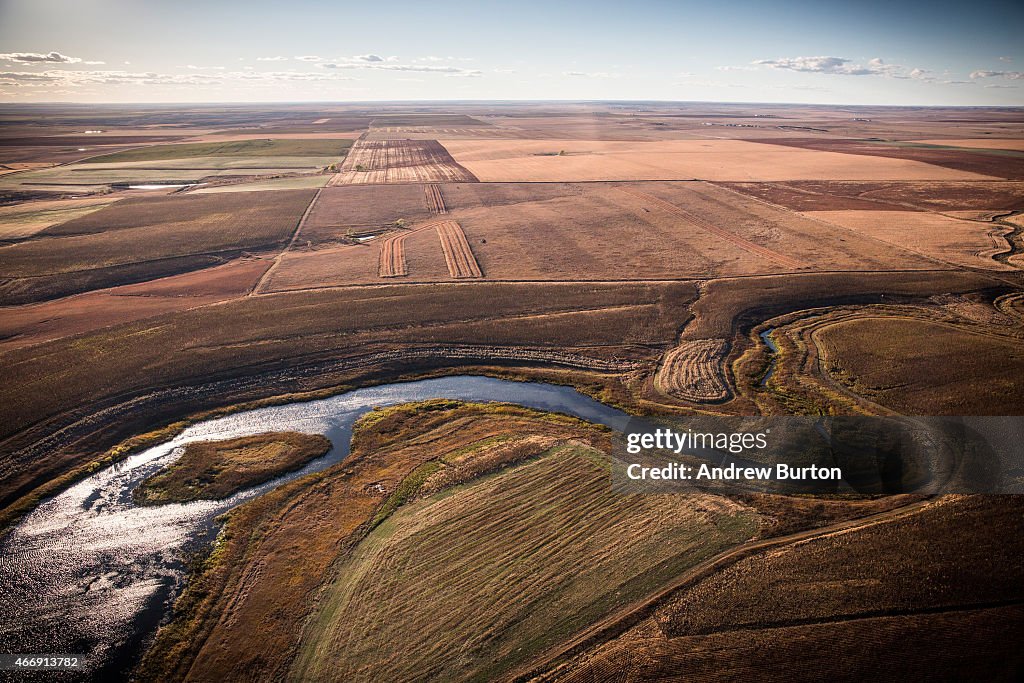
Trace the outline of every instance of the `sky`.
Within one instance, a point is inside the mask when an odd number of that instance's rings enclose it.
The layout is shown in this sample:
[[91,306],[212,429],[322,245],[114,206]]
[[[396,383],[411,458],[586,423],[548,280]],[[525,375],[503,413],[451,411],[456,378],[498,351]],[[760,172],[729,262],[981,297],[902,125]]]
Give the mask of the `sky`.
[[1024,2],[877,1],[730,0],[692,2],[688,0],[463,2],[386,0],[382,2],[221,0],[0,0],[0,102],[333,102],[413,100],[641,100],[896,105],[1024,105]]

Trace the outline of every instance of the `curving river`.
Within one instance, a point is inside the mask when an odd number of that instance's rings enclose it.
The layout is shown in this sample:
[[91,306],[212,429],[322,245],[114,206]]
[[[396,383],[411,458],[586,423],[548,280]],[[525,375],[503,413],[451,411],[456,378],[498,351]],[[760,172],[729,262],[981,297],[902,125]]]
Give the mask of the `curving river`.
[[[329,398],[251,410],[195,424],[170,441],[145,450],[95,474],[42,503],[0,541],[0,652],[84,654],[87,676],[96,679],[125,675],[166,612],[186,572],[181,559],[214,539],[217,516],[284,483],[335,464],[348,454],[353,423],[371,408],[434,398],[509,402],[536,409],[565,413],[622,430],[629,416],[564,386],[516,382],[473,376],[456,376],[363,388]],[[182,445],[192,441],[230,438],[280,429],[327,435],[333,445],[329,453],[296,472],[221,500],[136,508],[131,495],[136,485],[180,456]]]

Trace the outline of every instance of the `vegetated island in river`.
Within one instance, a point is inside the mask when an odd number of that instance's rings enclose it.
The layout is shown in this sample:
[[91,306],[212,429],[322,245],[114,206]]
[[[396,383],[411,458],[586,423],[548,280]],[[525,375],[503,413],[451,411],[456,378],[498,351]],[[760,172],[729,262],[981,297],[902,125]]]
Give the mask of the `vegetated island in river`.
[[140,505],[157,505],[175,502],[188,502],[202,499],[218,500],[300,468],[308,462],[325,454],[331,448],[331,442],[323,436],[291,432],[270,432],[218,441],[188,442],[181,457],[173,464],[142,482],[134,491],[134,501]]

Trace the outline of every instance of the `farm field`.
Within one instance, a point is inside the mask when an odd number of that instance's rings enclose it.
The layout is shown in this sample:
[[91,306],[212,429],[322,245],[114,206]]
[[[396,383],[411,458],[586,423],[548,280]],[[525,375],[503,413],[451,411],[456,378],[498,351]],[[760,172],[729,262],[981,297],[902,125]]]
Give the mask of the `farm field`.
[[[499,280],[622,280],[728,276],[811,270],[931,269],[950,266],[915,251],[897,249],[869,234],[862,236],[846,227],[785,211],[708,183],[658,183],[601,186],[567,183],[541,185],[495,183],[435,185],[445,210],[444,216],[459,224],[484,278]],[[326,187],[300,237],[305,248],[289,252],[269,284],[269,290],[301,289],[319,285],[374,283],[378,270],[368,252],[384,250],[395,241],[406,246],[407,259],[436,246],[418,236],[420,229],[431,225],[437,210],[418,187],[379,186],[362,188]],[[401,269],[401,275],[415,282],[446,280],[450,273],[430,267]],[[397,220],[413,232],[393,231],[386,237],[354,244],[353,236],[382,234],[394,228]],[[990,244],[984,234],[992,228],[965,223]],[[821,236],[831,235],[831,249],[822,249]],[[961,223],[942,217],[933,220]]]
[[[924,163],[932,167],[944,168],[957,173],[968,173],[979,179],[978,174],[992,178],[1015,180],[1024,180],[1024,155],[1010,151],[977,149],[951,148],[947,149],[936,146],[925,146],[891,141],[803,138],[774,138],[763,142],[797,149],[871,157],[875,159],[897,160],[901,163],[914,164]],[[907,175],[906,180],[922,180],[927,178],[917,178]],[[848,177],[842,179],[855,180],[868,178]],[[932,177],[927,179],[958,179],[954,177],[940,178]],[[874,179],[889,179],[884,176],[879,176]]]
[[12,240],[29,237],[47,228],[88,214],[114,202],[118,198],[106,197],[99,197],[94,199],[64,200],[52,200],[32,203],[28,205],[18,204],[0,207],[0,240]]
[[1001,177],[976,171],[949,169],[910,159],[845,154],[794,145],[765,146],[761,143],[738,140],[680,140],[655,143],[589,140],[524,140],[490,141],[448,140],[440,141],[456,160],[483,182],[528,182],[650,180],[680,180],[753,181],[814,179],[861,180],[947,180],[992,179]]
[[1011,150],[1024,152],[1024,139],[1001,139],[983,138],[981,139],[945,139],[917,140],[912,142],[923,144],[972,148],[992,149]]
[[[1020,653],[1002,648],[999,657],[977,656],[979,648],[988,653],[999,629],[1019,630],[1022,617],[1019,590],[1010,588],[1019,572],[1006,555],[1005,537],[1020,533],[1016,501],[1001,497],[967,497],[942,500],[917,514],[753,555],[678,592],[651,616],[616,639],[583,654],[550,677],[556,680],[583,681],[614,671],[637,681],[657,680],[668,671],[702,681],[725,680],[754,666],[768,680],[815,680],[828,671],[842,678],[892,674],[919,676],[940,661],[945,671],[985,671],[999,679],[1020,668]],[[819,656],[824,642],[856,644],[842,650],[842,658]],[[961,545],[960,530],[966,526],[977,531],[967,546]]]
[[1009,249],[1003,236],[1007,231],[1005,226],[923,212],[895,211],[868,211],[846,210],[806,212],[807,216],[838,225],[906,250],[955,265],[998,270],[1014,270],[1013,266],[994,262],[992,257]]
[[147,263],[157,267],[150,276],[168,275],[215,264],[240,255],[243,250],[257,250],[284,243],[292,233],[312,197],[311,191],[290,191],[281,193],[241,194],[218,196],[175,196],[132,199],[116,203],[98,211],[46,229],[35,239],[0,247],[0,277],[6,278],[0,288],[3,299],[9,302],[31,302],[146,279]]
[[618,496],[609,491],[600,453],[575,446],[542,452],[539,460],[502,471],[498,476],[405,505],[366,536],[338,571],[339,578],[326,588],[319,613],[309,622],[310,638],[301,644],[291,676],[327,680],[377,679],[385,674],[406,680],[422,675],[495,678],[607,612],[644,595],[666,578],[751,535],[757,527],[750,512],[711,498],[682,498],[675,496]]
[[[335,449],[295,460],[276,447],[206,449],[186,474],[152,460],[145,475],[175,491],[156,493],[145,514],[194,514],[217,499],[309,461],[319,470],[267,486],[209,526],[224,529],[213,550],[167,570],[166,610],[139,634],[139,657],[126,665],[138,680],[632,680],[686,677],[696,680],[870,678],[885,670],[921,679],[929,664],[1002,676],[1018,655],[1006,642],[1024,626],[1014,557],[1020,554],[1020,502],[1014,497],[613,495],[609,482],[610,431],[560,414],[563,393],[534,383],[546,411],[444,399],[380,408],[417,380],[467,374],[565,386],[631,415],[1015,415],[1024,408],[1024,177],[1019,109],[691,103],[686,102],[456,102],[184,106],[18,106],[0,113],[0,541],[95,471],[126,482],[122,460],[222,417],[270,430],[247,409],[318,410],[316,399],[372,389],[348,456],[338,461],[350,427],[313,412]],[[97,515],[125,503],[136,495],[127,490],[95,496]],[[390,72],[389,55],[351,62]],[[832,668],[837,647],[848,667]]]
[[[872,399],[901,413],[938,414],[985,414],[997,408],[999,412],[1009,411],[1014,414],[1024,407],[1024,388],[1019,380],[1024,372],[1024,353],[1021,349],[1024,334],[1012,334],[1012,319],[1005,324],[1011,334],[998,335],[985,331],[909,319],[864,317],[817,330],[816,337],[825,366],[844,383],[869,387]],[[977,398],[990,390],[1003,397],[998,407]],[[899,365],[881,363],[880,358],[900,358]],[[911,342],[918,339],[927,339],[929,343],[922,348]],[[966,348],[972,349],[968,355],[962,351]]]
[[200,143],[186,143],[166,145],[153,145],[139,149],[92,157],[85,162],[89,164],[134,162],[175,159],[206,159],[219,157],[248,158],[277,157],[318,157],[339,158],[344,156],[351,144],[348,140],[316,139],[282,139],[264,138],[247,140],[229,140]]
[[476,182],[476,177],[455,161],[443,146],[435,140],[375,140],[361,139],[355,143],[340,169],[331,181],[330,185],[399,183],[408,182]]
[[860,210],[879,210],[883,211],[904,210],[947,212],[957,210],[976,209],[1004,212],[1024,209],[1024,182],[890,182],[886,183],[868,182],[843,182],[795,181],[782,183],[761,183],[725,184],[730,188],[797,211]]

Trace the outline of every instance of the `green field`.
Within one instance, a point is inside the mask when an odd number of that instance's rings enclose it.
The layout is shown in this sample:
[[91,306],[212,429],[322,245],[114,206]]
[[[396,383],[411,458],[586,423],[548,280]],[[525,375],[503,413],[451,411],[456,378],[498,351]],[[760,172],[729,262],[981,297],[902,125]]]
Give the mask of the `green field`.
[[297,157],[306,156],[343,157],[354,141],[341,139],[258,139],[237,141],[155,145],[91,158],[82,163],[128,162],[173,159],[184,159],[213,156],[222,157],[245,157],[292,156]]

